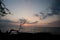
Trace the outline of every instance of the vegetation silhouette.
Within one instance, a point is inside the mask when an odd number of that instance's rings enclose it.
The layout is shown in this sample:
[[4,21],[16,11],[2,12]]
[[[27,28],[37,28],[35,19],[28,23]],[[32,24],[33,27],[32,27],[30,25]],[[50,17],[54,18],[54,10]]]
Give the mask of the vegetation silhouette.
[[5,0],[0,0],[0,16],[4,16],[8,14],[11,14],[10,10],[7,8],[6,7],[4,3],[2,2]]
[[[24,39],[38,39],[39,38],[40,40],[41,36],[43,38],[49,38],[49,35],[51,38],[52,34],[47,32],[34,33],[28,33],[22,32],[24,33],[18,32],[18,34],[11,34],[7,31],[4,33],[0,31],[0,40],[6,40],[4,39],[13,40],[17,40],[21,39],[19,40]],[[53,35],[54,36],[57,34]],[[12,30],[11,29],[11,31],[12,31]],[[59,35],[58,34],[58,36],[59,36]]]

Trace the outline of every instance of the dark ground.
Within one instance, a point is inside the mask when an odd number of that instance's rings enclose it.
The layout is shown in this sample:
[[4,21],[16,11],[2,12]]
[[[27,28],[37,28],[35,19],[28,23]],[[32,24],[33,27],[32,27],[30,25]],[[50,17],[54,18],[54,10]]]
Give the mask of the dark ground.
[[[2,33],[0,30],[0,40],[20,40],[18,39],[22,40],[29,39],[27,40],[32,40],[33,38],[33,40],[37,39],[37,40],[41,39],[45,39],[49,40],[49,39],[54,37],[55,38],[60,36],[57,34],[53,34],[45,32],[37,33],[19,33],[18,31],[18,34],[11,34],[7,32],[6,33]],[[57,35],[58,35],[58,36],[57,37]]]
[[[18,39],[23,40],[28,39],[29,40],[33,40],[37,39],[37,40],[41,39],[45,40],[44,39],[48,40],[52,38],[55,38],[53,39],[57,38],[58,39],[59,38],[60,40],[60,27],[56,28],[49,28],[51,31],[51,32],[45,32],[47,31],[43,32],[35,33],[29,33],[21,32],[14,30],[18,33],[16,34],[11,34],[12,29],[10,32],[6,31],[5,33],[2,33],[1,29],[0,31],[0,40],[20,40]],[[48,29],[48,28],[44,28],[46,29],[42,28],[45,30]],[[52,31],[54,33],[51,33]]]

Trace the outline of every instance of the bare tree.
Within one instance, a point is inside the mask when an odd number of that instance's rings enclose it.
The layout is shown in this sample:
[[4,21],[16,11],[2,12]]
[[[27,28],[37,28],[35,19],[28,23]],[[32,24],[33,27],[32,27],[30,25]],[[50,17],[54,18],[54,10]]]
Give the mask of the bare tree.
[[19,30],[22,29],[22,25],[26,23],[28,21],[25,19],[19,19],[20,23],[20,27]]
[[20,26],[19,30],[22,29],[23,29],[22,26],[23,25],[27,23],[28,24],[33,24],[38,23],[38,21],[32,22],[27,21],[29,20],[22,18],[24,19],[20,19]]
[[11,29],[9,33],[10,33],[11,35],[12,31],[16,31],[14,32],[21,33],[18,31],[22,31],[20,30],[24,28],[22,26],[27,23],[28,24],[33,24],[38,23],[38,21],[32,22],[27,21],[27,19],[23,18],[21,19],[19,19],[19,24],[20,22],[19,29],[18,30],[14,29]]
[[0,16],[4,16],[8,14],[11,14],[9,10],[9,8],[8,10],[3,2],[5,0],[0,0]]

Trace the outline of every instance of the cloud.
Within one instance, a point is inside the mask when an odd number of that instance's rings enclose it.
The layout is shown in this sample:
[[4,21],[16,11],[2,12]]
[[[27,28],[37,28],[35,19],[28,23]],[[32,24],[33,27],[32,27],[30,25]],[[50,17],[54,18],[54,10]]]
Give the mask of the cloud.
[[30,26],[37,27],[60,27],[60,20],[57,20],[59,21],[55,21],[50,23],[44,23],[32,25]]
[[0,19],[0,28],[7,27],[11,25],[11,23],[14,23],[12,21],[3,19]]
[[51,8],[47,8],[51,10],[50,14],[48,11],[47,13],[41,12],[39,14],[35,14],[35,16],[39,18],[41,20],[47,18],[48,16],[59,15],[60,15],[60,0],[54,0],[50,7]]
[[24,24],[28,23],[26,24],[35,24],[39,22],[37,21],[31,22],[27,20],[29,19],[20,19],[20,23]]
[[38,25],[41,27],[60,27],[60,20],[56,21],[50,23],[46,23],[42,25]]
[[[49,32],[53,30],[53,31],[57,31],[58,30],[59,32],[58,28],[56,30],[55,27],[59,27],[60,27],[60,20],[53,22],[47,24],[47,23],[42,24],[44,23],[40,24],[28,24],[27,23],[28,27],[24,27],[26,26],[22,27],[25,28],[21,31],[24,32],[41,32],[39,31],[44,32],[46,32],[48,29]],[[3,32],[8,31],[6,30],[10,31],[8,30],[13,29],[19,30],[19,26],[12,24],[14,22],[7,20],[1,20],[4,22],[0,22],[0,27]],[[38,22],[36,21],[32,23]],[[5,22],[7,23],[2,23]],[[29,26],[29,25],[30,25],[31,26]],[[54,28],[53,29],[53,27],[54,27]]]
[[27,22],[27,24],[35,24],[39,22],[37,21],[33,22]]
[[59,15],[60,13],[60,0],[54,0],[54,2],[53,2],[51,7],[52,13],[53,16],[55,13],[55,15]]
[[0,22],[13,22],[10,20],[0,19]]
[[[22,31],[25,32],[29,32],[33,33],[40,32],[46,32],[55,33],[53,32],[58,33],[60,33],[60,21],[56,21],[54,22],[49,23],[47,24],[43,24],[43,22],[41,26],[41,24],[37,25],[38,24],[34,25],[29,24],[31,25],[27,27],[23,27],[26,29]],[[27,23],[27,25],[28,25],[28,24]]]
[[59,21],[51,22],[53,23],[48,23],[48,25],[46,26],[55,27],[60,27],[60,19]]
[[19,28],[16,24],[15,26],[16,23],[12,21],[3,19],[1,19],[0,22],[0,30],[1,28],[2,32],[6,32],[8,30],[9,31],[11,29],[18,29]]

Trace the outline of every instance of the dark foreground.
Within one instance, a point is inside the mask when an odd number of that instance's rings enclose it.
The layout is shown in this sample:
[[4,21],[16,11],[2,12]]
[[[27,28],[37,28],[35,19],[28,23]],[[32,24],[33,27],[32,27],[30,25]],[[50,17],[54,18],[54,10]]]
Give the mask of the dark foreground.
[[[18,39],[22,40],[25,39],[23,40],[27,39],[30,40],[34,39],[32,40],[38,39],[36,40],[41,39],[45,39],[49,40],[49,39],[54,37],[55,38],[60,36],[57,34],[53,34],[45,32],[47,33],[43,32],[39,33],[24,33],[12,34],[6,33],[8,32],[4,33],[0,32],[0,40],[20,40]],[[57,37],[57,35],[58,35],[58,36]]]
[[[0,29],[0,40],[20,40],[18,39],[22,40],[25,39],[23,40],[27,39],[30,40],[34,39],[33,40],[37,39],[37,40],[41,39],[45,39],[49,40],[51,38],[55,38],[53,39],[58,38],[60,39],[60,27],[54,28],[48,28],[44,27],[46,28],[39,28],[40,29],[37,28],[39,32],[41,29],[43,29],[43,32],[35,33],[30,33],[20,32],[17,30],[15,30],[11,29],[10,32],[6,31],[5,33],[2,33]],[[11,34],[12,31],[16,31],[18,33],[16,34]],[[37,30],[35,29],[34,29],[35,31]],[[45,31],[49,30],[48,31],[48,32]]]

